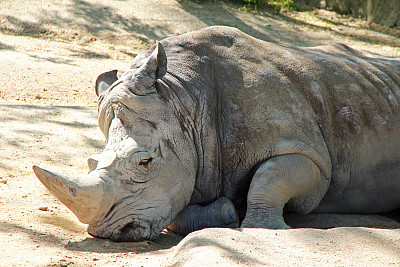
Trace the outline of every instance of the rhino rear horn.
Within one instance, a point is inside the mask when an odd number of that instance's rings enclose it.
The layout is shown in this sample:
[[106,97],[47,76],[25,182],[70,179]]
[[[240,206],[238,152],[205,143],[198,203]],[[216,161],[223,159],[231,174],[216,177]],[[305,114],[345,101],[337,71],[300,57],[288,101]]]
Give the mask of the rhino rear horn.
[[95,89],[97,96],[98,96],[105,91],[109,89],[114,82],[118,80],[118,76],[117,75],[118,71],[117,70],[113,70],[111,71],[105,72],[98,76],[98,77],[96,80]]

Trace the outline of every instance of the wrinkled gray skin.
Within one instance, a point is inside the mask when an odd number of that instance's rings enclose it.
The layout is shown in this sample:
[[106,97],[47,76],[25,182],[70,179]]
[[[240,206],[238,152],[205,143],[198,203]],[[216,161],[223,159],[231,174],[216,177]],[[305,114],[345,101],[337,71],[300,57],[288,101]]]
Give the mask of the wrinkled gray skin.
[[283,209],[300,213],[371,213],[386,212],[400,207],[400,60],[364,56],[344,45],[304,48],[280,46],[255,39],[231,27],[211,27],[202,30],[163,40],[135,58],[131,69],[118,78],[115,71],[104,74],[98,78],[96,89],[99,95],[99,125],[108,141],[103,153],[89,159],[90,172],[87,178],[71,179],[48,172],[35,166],[35,171],[41,181],[75,213],[81,221],[89,224],[88,232],[96,236],[122,241],[131,240],[155,239],[166,226],[182,234],[205,227],[237,227],[240,219],[241,227],[288,228],[282,217]]

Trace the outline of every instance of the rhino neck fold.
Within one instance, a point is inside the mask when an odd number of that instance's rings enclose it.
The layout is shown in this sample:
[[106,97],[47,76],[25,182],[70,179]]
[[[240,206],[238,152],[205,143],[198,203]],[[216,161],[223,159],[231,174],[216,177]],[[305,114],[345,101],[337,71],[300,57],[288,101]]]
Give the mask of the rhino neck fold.
[[206,96],[202,95],[204,92],[194,89],[186,84],[188,83],[176,75],[169,73],[159,82],[159,87],[161,94],[167,97],[172,103],[179,117],[180,122],[183,131],[187,132],[193,142],[196,149],[197,159],[197,167],[195,188],[191,198],[190,204],[193,204],[215,200],[220,195],[222,180],[221,174],[220,141],[215,118],[216,103],[210,103],[210,101],[205,101],[212,99],[217,102],[216,96]]

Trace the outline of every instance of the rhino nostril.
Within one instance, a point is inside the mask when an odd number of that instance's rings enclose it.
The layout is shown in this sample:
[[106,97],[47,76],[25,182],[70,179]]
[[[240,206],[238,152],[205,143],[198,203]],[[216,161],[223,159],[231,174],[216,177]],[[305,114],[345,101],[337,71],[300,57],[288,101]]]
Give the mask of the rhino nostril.
[[121,233],[117,241],[123,242],[130,241],[142,241],[146,238],[142,235],[142,231],[143,229],[139,226],[133,223],[128,223],[121,231]]

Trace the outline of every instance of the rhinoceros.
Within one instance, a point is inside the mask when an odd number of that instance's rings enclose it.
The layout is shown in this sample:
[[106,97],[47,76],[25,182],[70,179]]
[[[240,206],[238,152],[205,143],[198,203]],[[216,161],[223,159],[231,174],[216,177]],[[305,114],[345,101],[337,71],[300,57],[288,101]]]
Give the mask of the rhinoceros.
[[95,84],[98,96],[98,123],[108,142],[102,153],[88,159],[90,172],[85,177],[71,178],[33,166],[34,170],[41,182],[75,214],[82,223],[88,224],[88,232],[95,236],[120,241],[154,240],[166,227],[179,233],[186,233],[207,227],[250,227],[280,229],[290,228],[283,219],[283,211],[302,213],[376,213],[387,212],[400,207],[400,60],[363,54],[341,44],[315,47],[296,47],[271,43],[256,39],[234,28],[214,26],[156,42],[154,46],[136,56],[130,69],[118,79],[116,70],[101,74]]

